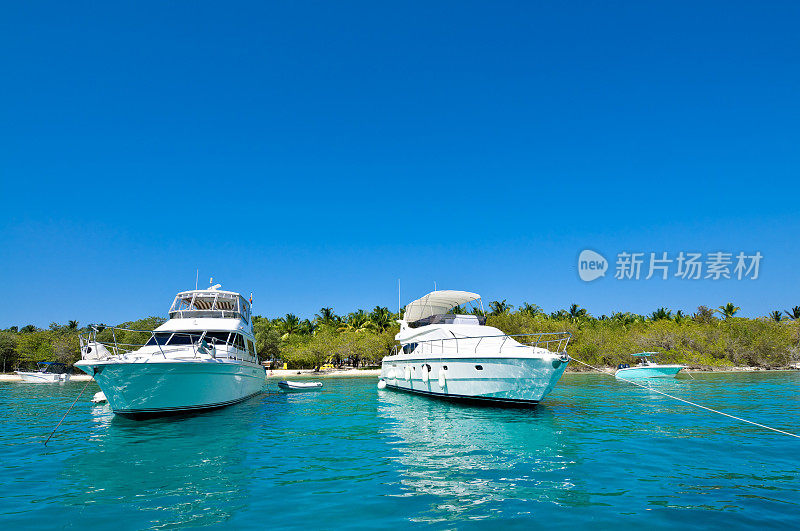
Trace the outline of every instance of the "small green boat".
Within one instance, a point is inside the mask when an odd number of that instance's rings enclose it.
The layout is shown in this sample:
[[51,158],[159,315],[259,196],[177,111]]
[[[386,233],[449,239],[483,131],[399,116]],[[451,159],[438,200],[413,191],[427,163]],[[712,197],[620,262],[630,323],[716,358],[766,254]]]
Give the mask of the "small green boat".
[[619,364],[615,376],[621,378],[672,378],[676,376],[678,372],[684,368],[684,366],[675,364],[669,365],[663,365],[652,362],[649,357],[659,354],[656,352],[640,352],[632,355],[641,358],[639,364],[631,367],[627,364]]

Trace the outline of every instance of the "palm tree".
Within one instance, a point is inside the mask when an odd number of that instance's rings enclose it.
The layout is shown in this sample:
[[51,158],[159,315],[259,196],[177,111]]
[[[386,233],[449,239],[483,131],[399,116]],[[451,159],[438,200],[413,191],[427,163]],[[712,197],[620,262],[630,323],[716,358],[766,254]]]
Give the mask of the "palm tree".
[[577,304],[573,303],[570,306],[567,312],[569,316],[570,320],[575,321],[584,318],[588,316],[586,309],[582,308]]
[[304,319],[298,326],[298,333],[305,335],[313,335],[316,329],[316,325],[308,319]]
[[74,330],[78,328],[78,326],[79,322],[76,320],[69,320],[67,326],[69,329]]
[[341,322],[341,318],[334,313],[333,308],[329,307],[324,307],[320,309],[320,313],[315,315],[315,321],[318,325],[327,326],[338,326]]
[[772,319],[773,321],[780,322],[782,319],[782,314],[780,310],[777,310],[773,311],[768,314],[768,318]]
[[726,319],[733,317],[740,309],[740,307],[732,305],[734,304],[730,302],[725,305],[719,307],[716,311],[722,315]]
[[785,312],[788,317],[795,321],[800,319],[800,306],[796,306],[792,308],[791,312],[787,310]]
[[675,315],[674,319],[677,324],[679,324],[683,323],[686,319],[686,317],[682,311],[683,310],[678,310],[675,314]]
[[507,304],[506,299],[501,300],[503,301],[492,301],[489,305],[491,310],[490,315],[499,315],[504,314],[509,312],[514,306]]
[[376,306],[369,315],[370,320],[377,330],[382,332],[386,330],[391,326],[394,319],[394,315],[388,308],[384,307]]
[[340,327],[339,331],[353,331],[357,332],[371,329],[374,325],[370,322],[369,315],[362,309],[360,309],[347,315],[344,324]]
[[300,318],[293,314],[286,314],[286,316],[278,320],[278,327],[282,335],[282,339],[286,339],[293,334],[297,334],[300,330]]
[[530,317],[534,317],[538,315],[543,313],[541,308],[537,305],[526,302],[518,309],[520,313],[529,315]]
[[662,307],[659,308],[651,314],[651,320],[654,321],[665,319],[672,319],[672,312],[666,308]]

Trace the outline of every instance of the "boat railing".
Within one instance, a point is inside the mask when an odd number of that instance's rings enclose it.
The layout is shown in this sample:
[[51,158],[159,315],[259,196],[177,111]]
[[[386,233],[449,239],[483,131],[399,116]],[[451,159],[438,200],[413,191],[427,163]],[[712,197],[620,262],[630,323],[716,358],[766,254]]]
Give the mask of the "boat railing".
[[237,310],[225,310],[215,309],[211,310],[191,309],[185,309],[181,310],[173,310],[168,313],[171,319],[207,318],[226,318],[245,319],[243,313]]
[[[160,353],[166,360],[169,353],[185,350],[187,346],[191,346],[196,359],[199,354],[208,354],[216,358],[217,349],[221,347],[227,347],[228,359],[246,359],[242,357],[230,356],[230,350],[234,348],[240,349],[231,339],[223,340],[214,337],[207,341],[204,331],[192,332],[179,332],[144,330],[110,326],[104,327],[92,326],[88,332],[79,334],[79,341],[81,354],[87,353],[92,344],[99,344],[109,350],[113,356],[123,355],[134,351],[146,346],[157,346]],[[143,343],[125,343],[117,340],[117,332],[130,332],[149,335],[148,339]],[[189,337],[189,342],[178,345],[171,345],[163,344],[174,336]],[[111,339],[98,339],[98,335],[106,331],[111,331]]]
[[[501,351],[509,339],[517,343],[521,346],[541,348],[554,352],[566,357],[566,348],[573,335],[569,332],[545,332],[547,333],[486,335],[480,336],[456,336],[449,338],[444,338],[414,341],[409,342],[416,345],[413,352],[423,355],[445,354],[446,350],[460,352],[465,347],[464,343],[473,342],[472,349],[473,353],[477,354],[478,349],[485,339],[502,339],[496,350]],[[393,354],[400,353],[396,345]],[[516,339],[524,337],[523,341]],[[418,348],[422,349],[417,353]]]

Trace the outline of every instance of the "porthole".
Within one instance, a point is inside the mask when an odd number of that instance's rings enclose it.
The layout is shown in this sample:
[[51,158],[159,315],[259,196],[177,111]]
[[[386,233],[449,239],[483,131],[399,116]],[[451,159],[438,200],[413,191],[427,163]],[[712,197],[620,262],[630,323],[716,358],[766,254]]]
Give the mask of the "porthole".
[[482,365],[475,365],[475,369],[480,371],[484,369],[483,368]]
[[445,364],[443,367],[443,370],[447,370],[448,368]]

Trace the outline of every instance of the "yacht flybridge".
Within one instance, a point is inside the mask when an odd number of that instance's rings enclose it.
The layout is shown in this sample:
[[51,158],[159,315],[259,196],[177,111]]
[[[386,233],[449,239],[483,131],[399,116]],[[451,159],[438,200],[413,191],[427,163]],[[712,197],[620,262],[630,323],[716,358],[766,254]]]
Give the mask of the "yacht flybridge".
[[217,284],[207,289],[181,292],[176,297],[169,311],[170,319],[153,331],[134,330],[115,327],[95,328],[80,337],[82,360],[74,365],[94,377],[115,413],[132,417],[149,416],[221,407],[238,402],[261,392],[265,381],[265,370],[258,362],[250,312],[250,302],[238,293],[220,290]]
[[[571,336],[568,332],[508,336],[495,327],[486,326],[479,294],[463,291],[442,290],[432,292],[406,306],[396,338],[402,349],[382,360],[380,387],[384,387],[439,397],[525,405],[538,403],[553,389],[569,362],[566,347]],[[473,313],[468,313],[461,307],[468,304],[475,306]]]

